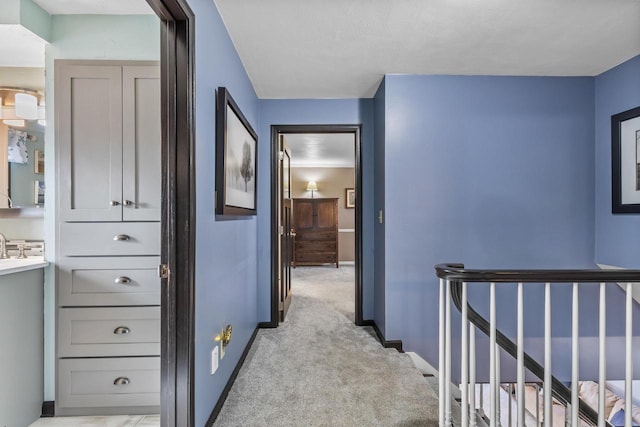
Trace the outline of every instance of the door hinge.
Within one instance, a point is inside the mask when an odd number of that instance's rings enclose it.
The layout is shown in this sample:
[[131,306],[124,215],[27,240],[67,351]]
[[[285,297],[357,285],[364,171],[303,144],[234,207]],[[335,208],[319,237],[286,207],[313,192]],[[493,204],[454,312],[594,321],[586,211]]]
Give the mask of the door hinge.
[[170,270],[167,264],[162,264],[158,266],[158,276],[163,279],[168,279],[170,274]]
[[284,153],[283,151],[279,151],[279,159],[280,161],[284,160]]

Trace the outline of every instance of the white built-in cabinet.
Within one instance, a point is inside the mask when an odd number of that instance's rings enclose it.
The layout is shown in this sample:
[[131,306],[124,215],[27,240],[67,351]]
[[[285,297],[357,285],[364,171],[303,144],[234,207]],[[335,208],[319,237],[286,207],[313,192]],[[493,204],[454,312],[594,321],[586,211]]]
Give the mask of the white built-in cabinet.
[[56,288],[57,292],[56,381],[56,415],[88,415],[158,413],[160,402],[160,281],[156,272],[160,261],[161,154],[161,109],[159,64],[154,62],[108,61],[55,61],[55,95],[57,186]]
[[86,65],[65,62],[56,67],[56,125],[60,190],[59,211],[62,221],[160,221],[160,196],[161,154],[159,143],[161,138],[160,113],[159,67],[144,65]]

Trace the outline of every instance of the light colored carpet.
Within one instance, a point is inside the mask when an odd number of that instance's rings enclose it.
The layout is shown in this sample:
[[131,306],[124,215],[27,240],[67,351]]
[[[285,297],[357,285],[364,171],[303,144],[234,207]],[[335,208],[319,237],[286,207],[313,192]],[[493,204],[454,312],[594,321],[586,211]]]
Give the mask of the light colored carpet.
[[286,320],[276,329],[265,329],[260,331],[215,424],[216,427],[239,426],[437,426],[438,402],[436,396],[408,356],[391,349],[384,349],[372,335],[370,328],[356,327],[353,323],[353,266],[345,266],[338,269],[331,267],[299,267],[293,270],[293,300]]
[[41,418],[35,422],[29,427],[144,427],[160,427],[160,415],[148,415],[146,416],[97,416],[65,417]]

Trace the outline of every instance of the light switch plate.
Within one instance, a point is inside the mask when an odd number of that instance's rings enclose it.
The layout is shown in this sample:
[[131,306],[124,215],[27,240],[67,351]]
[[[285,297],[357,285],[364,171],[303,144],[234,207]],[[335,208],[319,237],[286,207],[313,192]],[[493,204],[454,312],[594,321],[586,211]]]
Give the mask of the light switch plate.
[[212,351],[211,356],[211,376],[215,373],[218,368],[218,364],[219,360],[218,355],[218,348],[220,348],[216,345]]

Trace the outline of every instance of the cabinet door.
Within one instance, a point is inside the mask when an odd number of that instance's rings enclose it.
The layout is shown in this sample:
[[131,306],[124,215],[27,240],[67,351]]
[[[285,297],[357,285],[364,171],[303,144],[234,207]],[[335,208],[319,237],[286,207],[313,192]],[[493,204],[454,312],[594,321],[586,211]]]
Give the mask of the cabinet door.
[[314,226],[314,203],[312,199],[304,200],[306,199],[294,199],[294,220],[295,228],[297,232],[308,230],[312,230]]
[[320,199],[316,201],[316,228],[318,231],[329,230],[336,230],[338,221],[337,214],[337,199]]
[[159,66],[123,66],[123,221],[159,221],[161,204],[161,107],[160,74]]
[[122,217],[122,70],[121,66],[97,65],[80,65],[62,61],[56,63],[55,78],[56,143],[59,162],[59,191],[60,213],[62,221],[119,221]]

